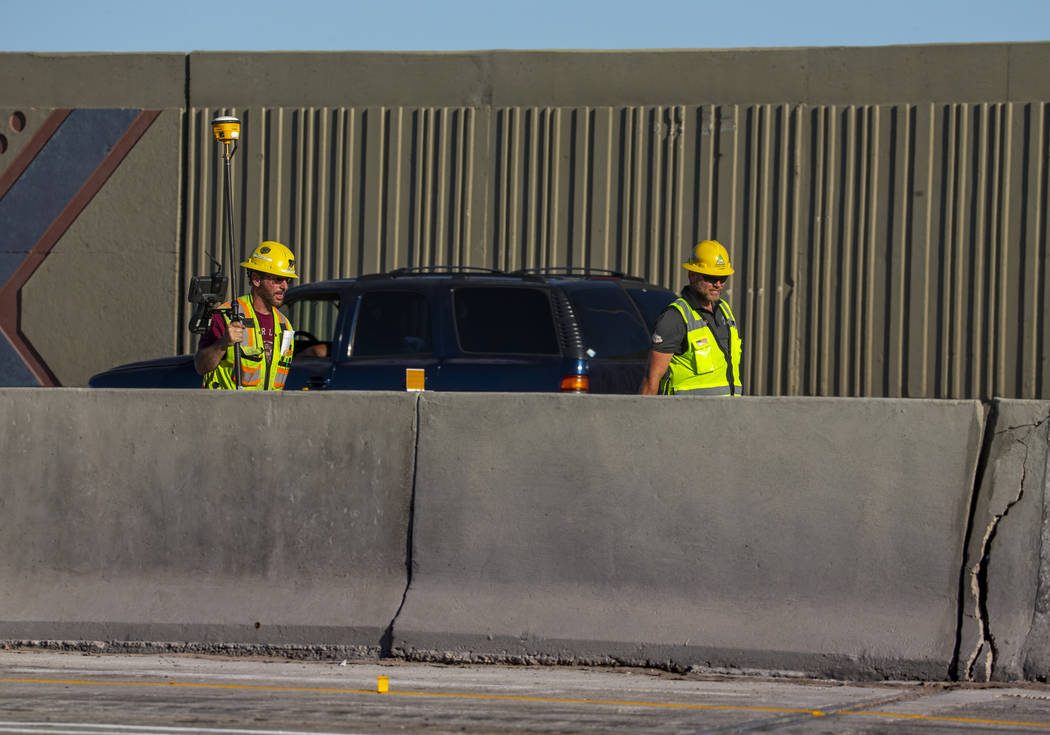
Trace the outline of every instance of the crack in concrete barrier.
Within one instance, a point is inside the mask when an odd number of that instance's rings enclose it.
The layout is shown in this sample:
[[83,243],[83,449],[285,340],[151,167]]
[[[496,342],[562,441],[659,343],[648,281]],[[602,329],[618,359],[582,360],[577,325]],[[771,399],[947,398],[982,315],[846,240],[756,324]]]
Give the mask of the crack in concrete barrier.
[[990,681],[998,652],[994,636],[990,630],[987,602],[988,585],[987,568],[991,552],[991,547],[1000,523],[1014,505],[1023,497],[1028,448],[1023,442],[1017,442],[1025,446],[1025,455],[1017,495],[1008,503],[1001,513],[995,514],[986,529],[982,540],[980,556],[971,573],[970,586],[975,602],[975,613],[980,633],[980,638],[967,662],[966,677],[968,681],[975,681],[975,670],[979,663],[983,652],[984,664],[984,681]]
[[[982,681],[991,681],[999,653],[994,634],[991,628],[988,606],[988,568],[993,544],[1000,524],[1014,506],[1023,499],[1030,448],[1027,442],[1031,432],[1043,425],[1050,417],[1039,422],[1008,427],[1000,431],[994,431],[994,426],[990,424],[991,433],[997,437],[1024,428],[1031,430],[1022,438],[1013,439],[1015,443],[1023,447],[1023,457],[1016,495],[1008,502],[1001,512],[994,515],[985,530],[982,540],[978,560],[970,574],[969,587],[974,600],[974,610],[980,636],[966,664],[965,675],[967,681],[976,681],[979,673]],[[977,475],[980,482],[984,472]]]
[[969,551],[980,497],[980,490],[993,444],[998,417],[998,402],[994,401],[981,403],[985,413],[980,448],[969,492],[969,506],[966,525],[962,540],[962,562],[959,573],[956,620],[955,643],[947,674],[948,680],[957,680],[965,676],[961,670],[960,659],[965,631],[965,620],[967,608],[968,572],[970,561]]

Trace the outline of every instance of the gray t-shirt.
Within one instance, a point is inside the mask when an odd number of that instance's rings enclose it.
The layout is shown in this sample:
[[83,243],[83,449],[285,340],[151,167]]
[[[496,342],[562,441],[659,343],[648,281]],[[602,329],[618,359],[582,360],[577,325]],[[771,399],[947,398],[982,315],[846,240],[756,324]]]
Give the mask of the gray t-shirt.
[[[679,355],[685,354],[688,348],[686,341],[687,332],[685,322],[680,312],[670,304],[659,317],[655,326],[652,341],[652,349],[656,352]],[[714,312],[709,312],[701,308],[699,300],[691,287],[685,286],[681,295],[700,316],[711,330],[728,363],[731,364],[730,347],[730,327],[724,313],[717,303],[714,306]]]

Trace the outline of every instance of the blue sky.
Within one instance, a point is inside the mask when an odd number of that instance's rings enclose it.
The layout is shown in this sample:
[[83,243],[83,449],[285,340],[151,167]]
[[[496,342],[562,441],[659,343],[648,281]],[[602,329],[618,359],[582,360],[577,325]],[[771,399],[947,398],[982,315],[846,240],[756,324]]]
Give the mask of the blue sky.
[[445,0],[436,3],[413,0],[225,0],[56,0],[44,3],[15,0],[0,0],[0,51],[99,51],[124,52],[216,50],[429,50],[711,48],[818,46],[870,46],[900,44],[1050,40],[1050,0],[884,0],[857,2],[850,0],[650,0],[606,0],[599,2],[576,0],[526,0],[511,3],[498,0]]

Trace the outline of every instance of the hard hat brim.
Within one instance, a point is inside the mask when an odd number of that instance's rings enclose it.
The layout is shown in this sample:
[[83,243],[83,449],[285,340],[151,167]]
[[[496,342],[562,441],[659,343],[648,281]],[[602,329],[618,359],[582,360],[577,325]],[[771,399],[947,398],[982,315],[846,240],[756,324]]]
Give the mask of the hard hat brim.
[[719,276],[728,276],[734,273],[733,268],[727,265],[721,268],[703,268],[695,262],[688,261],[681,264],[684,269],[706,275]]
[[265,274],[297,279],[298,275],[294,272],[288,272],[279,270],[275,268],[270,268],[264,267],[257,263],[253,263],[250,261],[240,262],[240,266],[252,271],[260,272]]

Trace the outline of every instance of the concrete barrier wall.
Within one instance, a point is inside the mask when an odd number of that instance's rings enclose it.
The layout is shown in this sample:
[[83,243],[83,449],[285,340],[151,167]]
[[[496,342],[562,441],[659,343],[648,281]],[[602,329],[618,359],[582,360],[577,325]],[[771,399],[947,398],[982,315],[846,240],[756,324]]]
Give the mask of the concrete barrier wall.
[[409,395],[263,395],[170,391],[126,393],[80,389],[0,389],[0,440],[5,478],[0,500],[0,639],[149,641],[280,646],[340,646],[375,652],[400,603],[406,583],[405,546],[408,531],[415,425],[415,402]]
[[446,650],[452,656],[588,661],[799,671],[830,676],[945,678],[953,661],[963,545],[983,420],[980,403],[837,399],[653,400],[637,397],[568,400],[562,396],[425,395],[422,400],[413,546],[413,577],[393,642],[408,653]]
[[712,669],[786,671],[841,677],[1038,679],[1050,673],[1045,489],[1049,403],[997,401],[986,433],[985,408],[977,401],[757,398],[730,401],[553,395],[360,393],[245,395],[176,391],[0,389],[0,458],[6,469],[0,500],[0,639],[175,643],[190,648],[310,648],[439,660],[612,662]]

